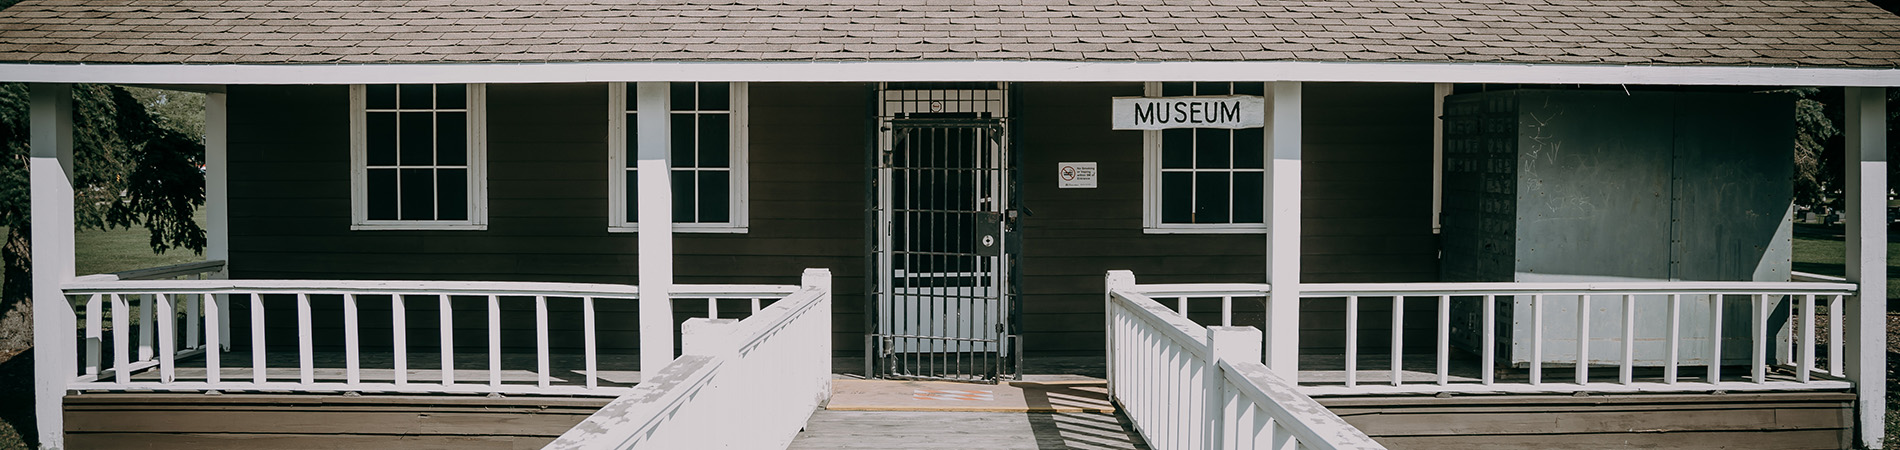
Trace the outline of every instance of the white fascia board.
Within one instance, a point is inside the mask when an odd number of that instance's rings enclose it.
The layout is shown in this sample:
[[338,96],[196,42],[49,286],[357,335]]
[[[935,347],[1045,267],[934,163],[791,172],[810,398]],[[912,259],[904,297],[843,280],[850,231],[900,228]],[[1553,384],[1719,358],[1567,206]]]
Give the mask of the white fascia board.
[[1448,63],[1370,62],[1140,62],[966,61],[866,61],[844,62],[751,61],[741,62],[630,62],[318,65],[304,64],[227,65],[79,64],[0,63],[0,81],[17,82],[144,84],[354,84],[377,83],[533,83],[677,81],[828,82],[969,81],[1058,82],[1221,81],[1252,80],[1259,81],[1687,85],[1804,86],[1900,86],[1900,68],[1814,68],[1790,67]]

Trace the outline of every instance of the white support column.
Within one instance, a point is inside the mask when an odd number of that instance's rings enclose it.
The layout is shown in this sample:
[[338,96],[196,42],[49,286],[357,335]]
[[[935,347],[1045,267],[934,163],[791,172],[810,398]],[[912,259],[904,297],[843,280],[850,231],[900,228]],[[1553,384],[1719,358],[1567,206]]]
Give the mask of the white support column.
[[[206,241],[205,256],[207,260],[222,260],[228,262],[220,272],[209,275],[214,279],[227,279],[231,269],[229,262],[230,245],[229,230],[229,191],[227,181],[229,170],[227,159],[228,145],[228,97],[224,92],[205,94],[204,105],[205,183]],[[210,300],[217,303],[218,341],[207,343],[207,349],[228,350],[229,345],[227,341],[231,335],[227,294],[217,294]]]
[[1888,191],[1885,92],[1883,88],[1851,88],[1845,88],[1846,136],[1846,208],[1850,216],[1847,222],[1846,274],[1849,281],[1858,284],[1858,294],[1851,299],[1847,307],[1846,330],[1849,336],[1846,351],[1847,377],[1854,382],[1857,392],[1857,437],[1863,448],[1877,449],[1883,447],[1885,406],[1886,292],[1887,241],[1886,196]]
[[1301,94],[1302,84],[1298,82],[1270,82],[1268,86],[1267,148],[1268,164],[1265,198],[1267,203],[1267,282],[1272,285],[1265,330],[1265,364],[1279,376],[1291,382],[1297,382],[1299,334],[1301,182]]
[[639,264],[638,268],[641,353],[641,372],[643,380],[656,374],[673,360],[674,328],[670,294],[673,278],[673,263],[669,149],[670,139],[669,82],[643,82],[637,84],[638,96],[636,128],[638,140],[636,149],[639,203],[637,217],[639,225],[638,240]]
[[67,381],[75,375],[75,340],[76,318],[61,289],[61,285],[75,276],[74,234],[72,86],[64,84],[32,84],[30,88],[30,168],[32,287],[35,357],[35,411],[39,440],[43,449],[63,449],[63,400]]

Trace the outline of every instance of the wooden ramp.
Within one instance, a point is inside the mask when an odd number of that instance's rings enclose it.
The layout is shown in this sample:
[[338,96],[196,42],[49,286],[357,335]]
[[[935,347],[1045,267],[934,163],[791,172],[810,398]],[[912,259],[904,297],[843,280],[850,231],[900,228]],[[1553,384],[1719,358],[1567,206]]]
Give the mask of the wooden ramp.
[[551,397],[413,396],[356,396],[309,394],[220,394],[126,393],[89,393],[65,398],[68,447],[75,449],[387,449],[538,449],[612,400],[608,398]]
[[997,450],[1102,449],[1149,449],[1117,413],[948,412],[940,411],[839,411],[821,410],[814,415],[789,449],[974,449]]

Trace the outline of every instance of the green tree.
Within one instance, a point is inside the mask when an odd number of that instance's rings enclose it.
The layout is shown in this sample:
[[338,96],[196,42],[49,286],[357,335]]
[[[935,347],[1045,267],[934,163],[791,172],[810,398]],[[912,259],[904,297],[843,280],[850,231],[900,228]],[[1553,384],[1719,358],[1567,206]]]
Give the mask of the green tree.
[[[205,232],[193,219],[193,213],[204,201],[204,181],[201,170],[204,149],[201,138],[169,127],[127,88],[107,85],[77,85],[73,88],[75,225],[84,229],[145,227],[151,233],[150,244],[157,253],[177,247],[201,252],[205,244]],[[0,245],[0,260],[4,260],[4,282],[0,284],[0,360],[31,345],[30,207],[28,165],[29,88],[21,83],[0,84],[0,150],[5,156],[0,159],[0,226],[7,229],[4,245]]]

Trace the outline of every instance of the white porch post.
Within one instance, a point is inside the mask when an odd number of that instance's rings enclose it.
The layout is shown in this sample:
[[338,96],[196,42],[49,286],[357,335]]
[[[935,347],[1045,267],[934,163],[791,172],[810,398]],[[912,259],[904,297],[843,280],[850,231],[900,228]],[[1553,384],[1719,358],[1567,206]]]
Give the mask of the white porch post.
[[1268,166],[1266,188],[1267,253],[1266,270],[1271,289],[1265,332],[1265,362],[1279,377],[1297,382],[1299,334],[1301,182],[1301,82],[1272,82],[1268,84],[1267,139]]
[[636,86],[638,97],[636,127],[638,139],[636,153],[639,202],[637,217],[639,226],[638,239],[639,264],[638,268],[641,371],[643,381],[656,374],[673,360],[674,328],[670,294],[673,278],[673,262],[669,150],[670,140],[669,82],[640,82]]
[[65,84],[32,84],[30,88],[30,167],[32,291],[35,354],[34,387],[38,437],[44,449],[63,449],[63,397],[68,379],[75,375],[76,318],[61,289],[61,285],[75,276],[73,172],[72,86]]
[[1845,89],[1847,179],[1845,188],[1850,219],[1847,223],[1846,274],[1849,281],[1858,284],[1858,294],[1849,301],[1846,312],[1846,375],[1854,383],[1858,394],[1857,417],[1858,440],[1866,448],[1883,448],[1885,397],[1886,304],[1887,228],[1886,212],[1887,174],[1885,89],[1881,88],[1850,88]]
[[[205,256],[207,260],[224,260],[228,264],[216,274],[210,274],[212,278],[227,279],[231,269],[228,262],[230,250],[229,227],[229,193],[227,181],[228,122],[227,97],[226,93],[205,93],[204,106],[205,186],[206,238]],[[207,351],[229,349],[228,341],[231,337],[228,302],[228,294],[219,294],[212,297],[217,304],[218,342],[206,342]]]

